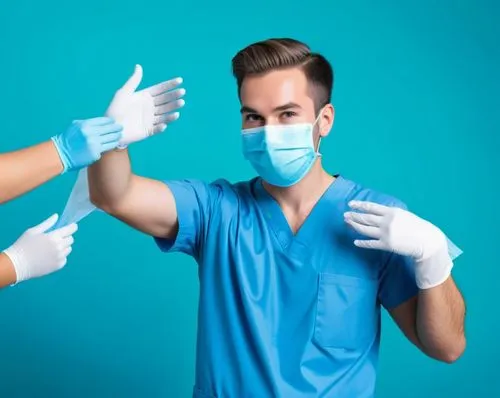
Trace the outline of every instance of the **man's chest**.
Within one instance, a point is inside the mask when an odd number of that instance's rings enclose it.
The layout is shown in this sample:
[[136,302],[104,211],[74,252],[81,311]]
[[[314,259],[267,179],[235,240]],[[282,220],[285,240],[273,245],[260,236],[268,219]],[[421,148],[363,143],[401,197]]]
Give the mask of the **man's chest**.
[[245,279],[259,286],[270,282],[283,285],[290,289],[300,285],[306,281],[317,280],[322,273],[336,274],[365,279],[377,279],[383,260],[383,253],[359,248],[354,245],[355,233],[338,217],[318,217],[314,223],[301,222],[299,217],[293,219],[302,225],[294,234],[286,219],[276,220],[262,212],[252,217],[234,217],[219,220],[207,237],[203,245],[203,267],[219,275],[225,274],[233,279]]
[[[304,241],[299,234],[290,239],[281,236],[263,219],[259,222],[233,222],[215,229],[216,233],[207,240],[204,249],[203,261],[200,265],[200,281],[202,288],[202,305],[220,314],[224,319],[221,324],[229,324],[238,329],[242,323],[246,329],[258,330],[258,338],[265,338],[271,345],[273,341],[292,342],[300,341],[304,345],[310,344],[312,339],[323,347],[356,347],[359,341],[363,346],[372,337],[376,327],[378,278],[381,258],[376,252],[363,251],[355,246],[349,233],[344,234],[342,230],[329,228],[327,223],[318,226],[320,232],[311,241]],[[357,336],[354,341],[347,336],[351,334]]]

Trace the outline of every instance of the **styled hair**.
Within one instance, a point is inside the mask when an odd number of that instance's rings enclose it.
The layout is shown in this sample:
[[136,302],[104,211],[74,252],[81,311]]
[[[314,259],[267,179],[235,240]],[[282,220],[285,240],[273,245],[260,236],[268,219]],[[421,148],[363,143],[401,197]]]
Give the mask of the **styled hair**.
[[240,97],[241,87],[243,82],[246,77],[264,74],[273,71],[291,68],[301,68],[304,73],[309,84],[310,93],[315,105],[315,111],[317,112],[324,106],[331,102],[331,96],[333,88],[334,78],[333,68],[325,57],[318,53],[311,52],[310,48],[305,44],[299,41],[288,38],[275,38],[254,43],[239,51],[232,59],[232,72],[237,81],[238,93]]

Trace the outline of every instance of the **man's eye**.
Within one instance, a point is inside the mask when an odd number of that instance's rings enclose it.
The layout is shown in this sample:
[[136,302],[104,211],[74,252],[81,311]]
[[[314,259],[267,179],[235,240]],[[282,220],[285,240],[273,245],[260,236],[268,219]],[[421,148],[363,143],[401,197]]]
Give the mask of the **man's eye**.
[[261,117],[259,115],[253,114],[247,114],[245,118],[246,121],[257,121],[261,120]]
[[292,111],[287,111],[282,113],[282,116],[286,118],[291,118],[297,116],[297,113]]

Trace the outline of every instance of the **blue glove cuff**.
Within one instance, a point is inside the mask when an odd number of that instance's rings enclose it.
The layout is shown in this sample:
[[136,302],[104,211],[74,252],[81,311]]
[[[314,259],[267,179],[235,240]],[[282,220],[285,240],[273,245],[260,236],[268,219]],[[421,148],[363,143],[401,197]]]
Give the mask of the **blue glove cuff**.
[[66,173],[70,167],[70,163],[69,160],[64,151],[62,143],[60,141],[60,136],[54,136],[50,138],[53,142],[63,165],[63,170],[62,174]]

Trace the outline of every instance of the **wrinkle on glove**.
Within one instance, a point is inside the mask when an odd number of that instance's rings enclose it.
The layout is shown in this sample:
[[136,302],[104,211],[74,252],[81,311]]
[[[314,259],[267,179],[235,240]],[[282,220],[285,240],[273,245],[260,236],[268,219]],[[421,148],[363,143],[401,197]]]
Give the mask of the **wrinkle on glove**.
[[97,209],[90,201],[89,192],[87,172],[87,168],[83,168],[79,172],[75,183],[70,194],[63,212],[55,226],[54,229],[56,229],[75,223],[79,222],[88,216]]

